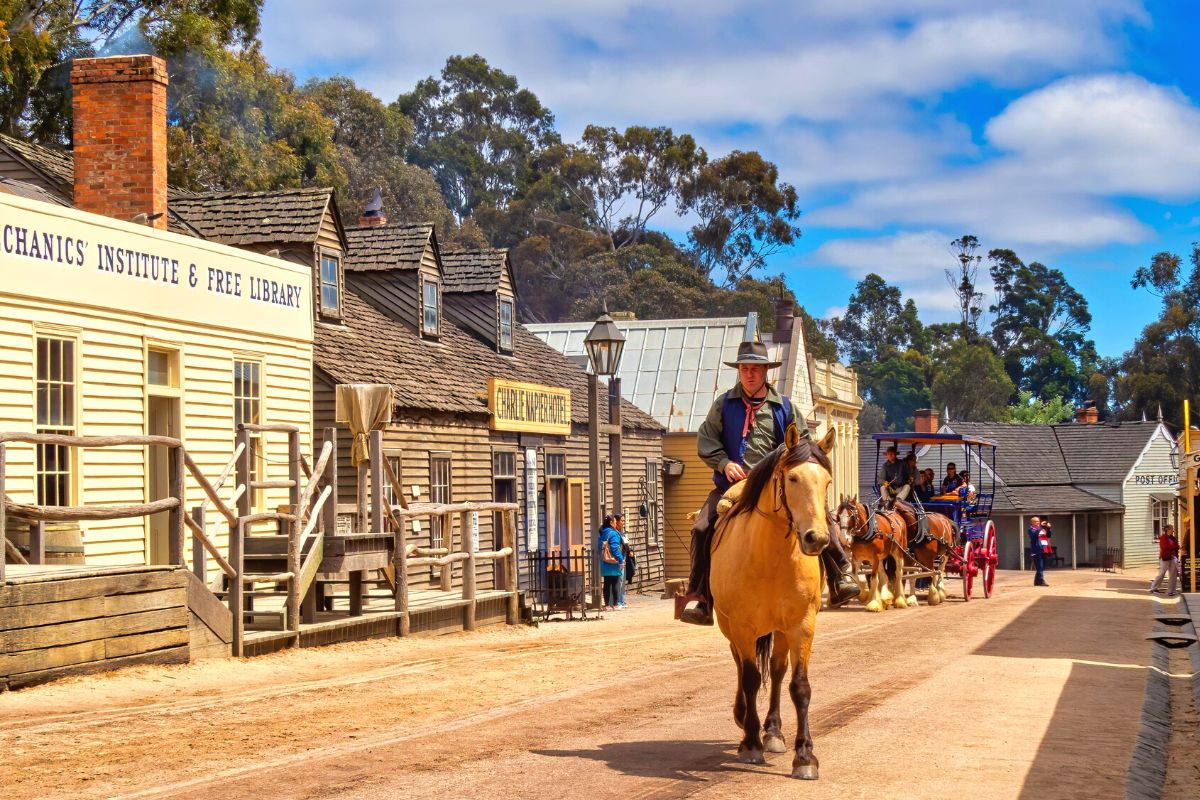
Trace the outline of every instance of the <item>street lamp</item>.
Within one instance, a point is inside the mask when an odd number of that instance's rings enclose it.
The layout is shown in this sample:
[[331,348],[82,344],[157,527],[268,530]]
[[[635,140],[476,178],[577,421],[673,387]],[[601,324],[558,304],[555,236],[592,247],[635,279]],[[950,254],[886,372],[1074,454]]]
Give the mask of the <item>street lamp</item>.
[[[613,488],[612,514],[621,512],[621,429],[620,380],[617,376],[625,339],[606,309],[583,340],[591,369],[588,375],[589,401],[589,450],[591,535],[596,536],[601,526],[600,512],[602,492],[606,489],[600,485],[599,440],[601,429],[599,414],[599,375],[609,377],[609,406],[608,423],[605,428],[609,441]],[[593,547],[591,575],[593,608],[602,605],[599,547]]]

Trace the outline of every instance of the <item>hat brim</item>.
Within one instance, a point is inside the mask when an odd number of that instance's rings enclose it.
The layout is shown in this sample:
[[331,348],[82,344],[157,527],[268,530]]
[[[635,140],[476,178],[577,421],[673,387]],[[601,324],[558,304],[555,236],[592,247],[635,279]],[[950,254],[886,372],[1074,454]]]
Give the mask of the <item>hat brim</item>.
[[743,364],[764,366],[768,369],[778,368],[783,365],[781,361],[740,360],[737,360],[732,362],[722,362],[727,366],[735,368]]

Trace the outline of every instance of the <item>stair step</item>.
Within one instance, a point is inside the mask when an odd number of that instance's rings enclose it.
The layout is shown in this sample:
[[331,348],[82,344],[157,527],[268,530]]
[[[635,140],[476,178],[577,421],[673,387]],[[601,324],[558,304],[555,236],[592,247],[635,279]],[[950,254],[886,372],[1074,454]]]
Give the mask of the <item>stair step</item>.
[[271,582],[277,583],[289,581],[293,578],[293,572],[280,572],[276,573],[244,573],[242,577],[243,583],[255,583],[262,582],[266,583]]
[[[241,595],[245,598],[262,597],[284,598],[287,596],[287,592],[266,590],[244,590]],[[230,591],[222,590],[213,594],[219,598],[227,599]]]

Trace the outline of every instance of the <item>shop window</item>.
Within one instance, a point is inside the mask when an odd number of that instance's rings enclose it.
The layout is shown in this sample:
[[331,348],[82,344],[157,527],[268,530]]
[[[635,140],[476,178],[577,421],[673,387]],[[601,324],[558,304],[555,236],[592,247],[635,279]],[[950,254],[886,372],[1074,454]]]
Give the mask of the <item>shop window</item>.
[[[261,380],[262,366],[259,361],[235,360],[233,368],[234,431],[238,431],[241,424],[254,425],[261,424],[262,388]],[[264,473],[263,464],[264,460],[259,433],[251,433],[249,437],[250,457],[250,481],[259,481]],[[255,489],[251,496],[251,507],[257,511],[264,509],[265,499],[264,489]]]
[[[449,453],[430,453],[430,502],[434,504],[450,504],[452,495],[451,486],[451,457]],[[431,518],[430,523],[431,547],[453,549],[453,543],[444,535],[449,521],[446,517],[439,516]],[[437,575],[438,567],[431,567],[431,575]]]
[[[36,421],[38,434],[76,435],[76,343],[73,339],[50,337],[38,337],[36,344]],[[70,506],[73,450],[65,445],[41,444],[37,446],[37,504],[49,506]]]
[[439,336],[439,284],[435,281],[423,279],[421,286],[422,306],[421,331],[424,336],[435,337]]
[[[509,450],[494,450],[492,456],[493,496],[493,502],[517,503],[517,495],[516,452]],[[493,529],[494,549],[500,549],[503,545],[502,512],[493,512]]]
[[547,551],[563,553],[570,545],[565,454],[560,452],[546,452],[545,457],[546,496],[545,503],[545,539]]
[[[395,478],[396,482],[403,486],[402,460],[402,451],[394,449],[384,449],[383,457]],[[381,476],[382,484],[382,494],[385,505],[389,508],[400,504],[400,500],[397,496],[391,481],[386,474]]]
[[510,353],[513,349],[513,335],[514,305],[512,300],[508,299],[501,299],[499,307],[499,349]]
[[340,262],[335,255],[328,253],[322,253],[320,257],[320,310],[322,315],[337,318],[341,318],[340,303],[340,281],[341,269]]
[[153,347],[147,350],[147,385],[153,389],[167,389],[179,387],[179,351]]
[[659,484],[660,466],[658,461],[647,459],[645,467],[645,476],[641,486],[642,492],[642,502],[646,503],[648,513],[644,519],[648,526],[647,545],[654,547],[659,546]]
[[1173,524],[1175,509],[1175,499],[1168,500],[1152,499],[1152,510],[1153,536],[1155,540],[1158,540],[1163,531],[1168,524]]

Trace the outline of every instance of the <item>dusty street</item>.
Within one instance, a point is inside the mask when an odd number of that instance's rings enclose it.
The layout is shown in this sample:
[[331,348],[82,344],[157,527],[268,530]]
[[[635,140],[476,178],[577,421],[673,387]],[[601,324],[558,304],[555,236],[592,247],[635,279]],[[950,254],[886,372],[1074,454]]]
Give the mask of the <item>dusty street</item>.
[[[288,653],[245,662],[221,661],[76,679],[0,696],[0,750],[5,798],[166,797],[210,798],[551,797],[565,794],[598,798],[967,796],[982,798],[1103,798],[1124,796],[1125,772],[1139,725],[1150,646],[1145,640],[1152,605],[1139,570],[1122,575],[1056,569],[1047,590],[1031,587],[1031,573],[1000,573],[994,598],[871,615],[858,608],[821,614],[813,662],[813,726],[822,779],[813,785],[789,780],[790,754],[769,756],[766,767],[745,767],[733,757],[738,734],[731,715],[735,668],[719,632],[673,623],[668,602],[645,598],[601,621],[554,623],[434,639],[388,640]],[[794,736],[794,715],[785,699],[785,734]]]

